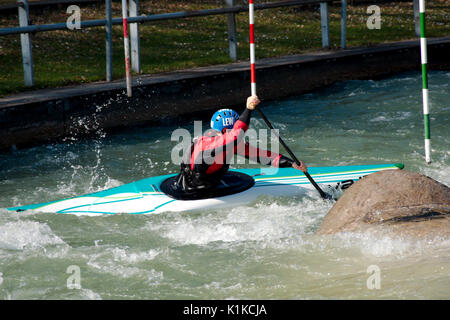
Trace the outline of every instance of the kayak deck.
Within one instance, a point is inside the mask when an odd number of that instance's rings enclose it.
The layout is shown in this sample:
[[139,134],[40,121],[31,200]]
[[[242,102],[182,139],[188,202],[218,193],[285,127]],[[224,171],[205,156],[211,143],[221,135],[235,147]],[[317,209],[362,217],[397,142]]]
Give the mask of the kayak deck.
[[[255,200],[262,195],[285,196],[291,196],[304,193],[315,189],[301,171],[291,168],[281,168],[265,167],[267,168],[243,169],[236,169],[231,171],[241,172],[253,177],[255,181],[254,186],[242,192],[220,197],[197,200],[176,200],[163,193],[160,188],[162,182],[175,174],[152,177],[140,180],[117,187],[94,193],[66,199],[43,203],[7,208],[11,211],[20,211],[32,210],[42,212],[67,213],[82,215],[93,215],[122,213],[139,214],[148,214],[169,211],[186,211],[210,208],[216,208],[234,206],[246,204]],[[338,166],[330,167],[309,167],[308,171],[312,178],[322,187],[332,188],[347,187],[364,176],[378,171],[394,169],[403,169],[403,164],[382,164],[374,165]]]

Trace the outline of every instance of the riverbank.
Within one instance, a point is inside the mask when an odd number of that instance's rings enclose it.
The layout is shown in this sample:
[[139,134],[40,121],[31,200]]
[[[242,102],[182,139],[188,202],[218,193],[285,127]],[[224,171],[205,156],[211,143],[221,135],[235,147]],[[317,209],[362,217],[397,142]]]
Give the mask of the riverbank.
[[[56,31],[31,34],[34,65],[35,87],[29,88],[24,86],[20,39],[19,35],[0,36],[0,96],[44,88],[52,88],[106,80],[105,53],[105,28],[97,27],[71,31]],[[228,47],[227,15],[144,23],[140,25],[141,61],[142,74],[154,74],[192,68],[234,62],[229,58]],[[256,21],[255,27],[257,48],[256,54],[257,59],[270,58],[314,52],[322,48],[319,4],[308,6],[294,7],[255,11]],[[356,4],[349,0],[347,26],[347,48],[372,46],[382,43],[417,39],[414,29],[413,2],[388,2],[375,0],[369,4]],[[204,0],[198,1],[173,0],[169,1],[140,1],[140,14],[156,14],[223,7],[224,0]],[[447,20],[450,10],[448,3],[443,0],[436,0],[427,4],[427,37],[450,36]],[[69,16],[66,12],[67,7],[57,6],[43,10],[30,9],[30,18],[33,24],[64,23]],[[123,28],[119,25],[113,27],[113,79],[122,79],[125,75],[123,57]],[[238,61],[247,61],[249,56],[248,33],[248,16],[245,12],[236,15],[238,54]],[[330,21],[330,49],[340,48],[340,2],[329,5]],[[81,20],[104,19],[105,11],[103,2],[92,5],[81,5]],[[370,15],[366,13],[368,5],[377,4],[381,11],[381,29],[368,29],[366,23]],[[9,14],[0,14],[0,27],[16,27],[18,23],[17,12]],[[121,17],[121,1],[112,1],[113,17]],[[246,5],[244,0],[235,0],[236,5]],[[262,2],[271,2],[279,0],[265,0]]]
[[[0,134],[3,138],[0,143],[0,149],[6,150],[12,147],[21,147],[68,137],[75,138],[95,132],[99,128],[106,130],[146,124],[150,122],[179,117],[223,106],[233,107],[241,104],[249,94],[250,75],[248,62],[237,63],[198,68],[156,75],[139,76],[134,78],[132,99],[127,97],[124,80],[94,83],[55,89],[45,89],[16,95],[0,99]],[[404,71],[420,70],[420,55],[418,41],[405,41],[365,48],[356,48],[344,50],[319,51],[314,53],[259,60],[257,66],[258,93],[266,101],[297,95],[340,81],[355,79],[373,79]],[[429,68],[436,70],[450,70],[450,37],[435,39],[430,39],[428,46]]]
[[[20,94],[0,99],[0,134],[3,138],[0,143],[0,149],[6,150],[12,147],[21,147],[68,137],[74,138],[95,132],[98,128],[109,129],[139,125],[168,118],[181,117],[197,112],[214,109],[218,106],[239,106],[249,94],[250,73],[248,62],[242,62],[139,77],[134,78],[132,99],[126,96],[124,80],[101,82],[55,89],[47,89]],[[306,54],[259,60],[257,66],[258,92],[265,101],[301,94],[340,81],[355,79],[371,79],[409,70],[420,70],[420,57],[418,41],[406,41],[365,48],[358,48],[343,50],[322,51]],[[450,70],[450,37],[429,40],[428,51],[430,69],[443,70]]]

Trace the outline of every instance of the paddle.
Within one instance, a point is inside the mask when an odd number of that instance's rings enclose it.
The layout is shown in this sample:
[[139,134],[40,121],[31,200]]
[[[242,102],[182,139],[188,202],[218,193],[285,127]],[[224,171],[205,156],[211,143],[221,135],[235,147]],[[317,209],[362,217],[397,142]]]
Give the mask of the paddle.
[[[249,16],[250,38],[250,52],[251,74],[251,89],[252,95],[256,95],[256,88],[255,65],[255,53],[254,30],[254,7],[253,0],[249,0]],[[285,143],[275,130],[267,118],[261,110],[257,109],[263,119],[268,126],[276,135],[280,142],[294,160],[297,165],[300,166],[300,162],[290,149]],[[311,177],[307,171],[304,174],[319,193],[322,199],[328,200],[332,200],[334,198],[332,196],[324,192]]]
[[[300,162],[295,155],[275,130],[267,118],[261,110],[257,108],[256,110],[258,111],[263,119],[270,129],[272,129],[279,141],[287,151],[291,157],[292,157],[296,164],[300,166]],[[308,172],[304,172],[305,175],[311,183],[319,193],[323,200],[332,200],[334,199],[331,195],[324,192],[313,179],[309,174]]]

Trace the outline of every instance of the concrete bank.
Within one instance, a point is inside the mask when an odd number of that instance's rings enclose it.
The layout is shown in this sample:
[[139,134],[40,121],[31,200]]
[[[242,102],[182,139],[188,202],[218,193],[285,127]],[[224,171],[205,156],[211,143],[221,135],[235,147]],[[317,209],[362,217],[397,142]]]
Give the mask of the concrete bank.
[[[224,107],[242,106],[250,91],[250,75],[248,62],[198,68],[156,75],[146,75],[135,78],[133,85],[133,98],[126,98],[125,81],[103,82],[53,89],[47,89],[19,94],[0,99],[0,150],[7,150],[13,146],[21,147],[60,139],[64,137],[76,137],[94,132],[100,127],[106,130],[116,128],[134,126],[169,118],[184,117],[197,112]],[[414,40],[380,45],[368,48],[355,48],[343,50],[327,51],[267,59],[257,61],[257,75],[258,95],[265,100],[278,99],[301,94],[340,81],[355,79],[372,79],[386,76],[399,72],[413,70],[420,72],[420,57],[419,40]],[[450,37],[429,39],[428,58],[430,69],[450,70]]]

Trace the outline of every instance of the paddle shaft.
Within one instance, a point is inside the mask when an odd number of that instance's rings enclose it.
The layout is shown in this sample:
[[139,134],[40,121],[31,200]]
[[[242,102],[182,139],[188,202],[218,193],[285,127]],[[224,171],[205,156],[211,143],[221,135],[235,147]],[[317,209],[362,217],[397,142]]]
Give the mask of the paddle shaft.
[[[300,166],[300,162],[295,155],[282,139],[277,132],[273,127],[267,118],[264,114],[260,109],[257,109],[263,119],[268,126],[275,134],[280,142],[289,154],[292,157],[296,164]],[[331,198],[331,196],[326,194],[318,185],[309,174],[308,172],[304,172],[304,174],[319,193],[320,195],[323,199],[327,199]]]
[[[256,87],[255,64],[255,41],[254,34],[254,7],[253,0],[249,0],[249,18],[250,40],[250,53],[251,75],[251,94],[256,96]],[[286,144],[275,130],[270,122],[261,110],[257,109],[263,119],[268,126],[276,135],[280,142],[294,160],[296,164],[300,166],[300,162],[291,150]],[[328,199],[333,198],[324,192],[311,177],[308,172],[304,172],[305,175],[318,192],[323,199]]]

